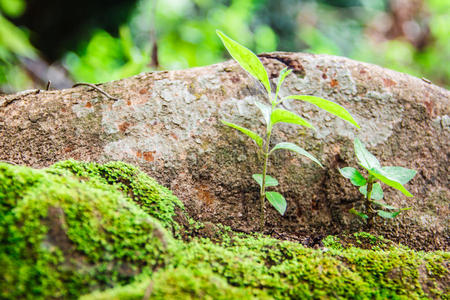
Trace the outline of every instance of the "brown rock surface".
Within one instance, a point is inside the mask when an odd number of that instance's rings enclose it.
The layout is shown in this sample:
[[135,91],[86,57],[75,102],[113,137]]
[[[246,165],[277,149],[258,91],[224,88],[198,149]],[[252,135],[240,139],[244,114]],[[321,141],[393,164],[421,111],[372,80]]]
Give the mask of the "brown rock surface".
[[[218,65],[178,71],[152,72],[101,85],[104,90],[120,100],[109,99],[93,89],[85,86],[59,91],[29,91],[0,98],[0,159],[36,167],[43,167],[64,159],[104,162],[111,160],[120,160],[135,164],[168,187],[185,203],[190,214],[202,220],[221,222],[243,231],[256,230],[258,222],[258,188],[251,178],[251,173],[260,173],[260,164],[252,141],[238,132],[222,125],[221,118],[262,133],[263,121],[253,101],[266,101],[259,85],[232,60]],[[274,83],[281,69],[287,66],[295,70],[286,80],[282,94],[305,94],[323,97],[345,106],[361,126],[361,131],[306,103],[285,101],[284,107],[302,115],[316,126],[316,131],[284,124],[275,128],[272,142],[291,141],[311,152],[323,162],[325,169],[321,169],[310,161],[290,153],[279,151],[271,160],[268,173],[280,179],[278,190],[286,196],[288,207],[284,217],[267,205],[266,232],[311,243],[327,234],[361,230],[361,222],[347,210],[361,202],[358,191],[339,175],[336,168],[355,164],[352,140],[357,134],[384,165],[397,165],[417,170],[418,174],[407,186],[416,197],[410,199],[391,189],[385,189],[386,202],[412,208],[393,221],[380,221],[374,231],[419,249],[448,249],[450,109],[450,92],[420,79],[372,65],[334,56],[293,53],[268,53],[260,56]]]

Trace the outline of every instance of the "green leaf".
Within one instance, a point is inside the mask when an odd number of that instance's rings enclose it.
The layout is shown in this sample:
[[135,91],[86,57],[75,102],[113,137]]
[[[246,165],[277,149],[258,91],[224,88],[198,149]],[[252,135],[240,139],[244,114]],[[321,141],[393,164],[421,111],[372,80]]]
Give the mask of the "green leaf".
[[355,153],[358,159],[361,164],[365,169],[380,168],[382,167],[376,157],[369,152],[365,147],[363,143],[357,138],[355,138],[354,141],[354,147]]
[[[278,184],[278,180],[266,174],[266,181],[265,186],[268,187],[277,186]],[[262,186],[262,182],[263,176],[262,174],[253,174],[252,177],[260,186]]]
[[255,141],[258,146],[262,148],[263,140],[259,135],[254,132],[250,130],[235,124],[223,120],[221,121],[223,124],[238,130],[245,134]]
[[265,121],[268,126],[270,123],[270,121],[271,107],[265,104],[259,102],[255,102],[255,105],[259,108],[263,115]]
[[393,212],[389,212],[381,210],[377,210],[377,214],[381,217],[391,219],[391,218],[395,218],[398,214],[399,216],[400,211]]
[[311,103],[344,120],[350,123],[360,129],[360,127],[347,110],[343,107],[339,105],[334,102],[318,97],[306,95],[292,95],[285,98],[286,99],[292,99],[299,100]]
[[277,101],[279,92],[283,82],[284,82],[285,78],[293,71],[290,69],[289,70],[286,66],[280,73],[278,83],[276,88],[275,101]]
[[394,179],[400,183],[402,184],[406,184],[408,182],[416,175],[417,171],[401,167],[392,166],[388,166],[386,167],[382,167],[381,169],[389,178]]
[[5,48],[10,51],[17,55],[24,56],[30,58],[36,58],[36,51],[31,44],[27,36],[24,31],[14,25],[1,15],[1,9],[0,11],[0,48]]
[[356,169],[352,167],[347,167],[339,169],[339,171],[344,178],[350,179],[351,183],[356,186],[362,186],[366,184],[366,180],[360,172]]
[[[374,183],[372,186],[371,200],[382,200],[384,196],[384,194],[381,185],[378,183]],[[367,196],[367,184],[365,185],[360,187],[359,190],[366,198]]]
[[348,211],[351,213],[360,217],[364,219],[368,219],[368,216],[365,214],[358,211],[353,208],[352,208]]
[[278,212],[283,216],[286,210],[287,204],[285,199],[281,194],[277,192],[269,191],[270,192],[266,192],[266,197],[267,199]]
[[399,210],[398,208],[394,207],[383,202],[373,201],[373,203],[387,209],[392,210]]
[[271,89],[268,75],[263,65],[259,59],[252,51],[233,40],[217,29],[216,32],[222,41],[224,45],[232,57],[238,62],[240,66],[244,69],[250,74],[261,82],[264,86],[269,94],[271,94]]
[[272,112],[271,117],[271,123],[269,127],[270,128],[277,123],[282,122],[299,125],[315,129],[311,124],[299,116],[287,110],[281,109],[276,109]]
[[383,182],[384,183],[400,191],[404,194],[409,197],[413,197],[413,195],[407,190],[403,187],[401,183],[400,183],[394,179],[389,178],[382,170],[376,169],[370,169],[368,173],[372,175]]
[[23,14],[24,10],[25,10],[26,4],[24,0],[0,0],[0,12],[11,17],[18,17]]
[[273,147],[269,153],[269,155],[276,150],[280,149],[284,149],[289,150],[295,152],[299,154],[307,157],[319,165],[323,168],[322,164],[311,154],[302,148],[292,143],[286,142],[281,142],[283,143],[279,143]]

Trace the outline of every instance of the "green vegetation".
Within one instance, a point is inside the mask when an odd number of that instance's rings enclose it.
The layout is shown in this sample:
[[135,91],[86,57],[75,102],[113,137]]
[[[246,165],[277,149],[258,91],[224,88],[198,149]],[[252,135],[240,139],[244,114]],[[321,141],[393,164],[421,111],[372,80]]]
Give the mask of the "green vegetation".
[[282,122],[303,126],[314,129],[313,125],[301,117],[296,114],[284,109],[277,108],[283,101],[291,99],[304,101],[311,103],[344,120],[359,128],[359,126],[347,110],[335,103],[318,97],[303,95],[293,95],[282,98],[278,96],[282,84],[291,71],[286,68],[281,71],[276,89],[275,95],[273,96],[268,74],[258,57],[251,51],[230,38],[218,30],[218,34],[231,56],[239,63],[239,65],[262,84],[267,92],[267,97],[271,105],[258,102],[254,102],[263,115],[266,126],[264,138],[261,137],[256,133],[248,129],[226,121],[222,121],[222,123],[247,135],[256,143],[263,158],[262,174],[253,174],[253,179],[257,182],[260,187],[260,230],[264,230],[265,214],[265,198],[282,215],[284,214],[287,206],[286,200],[280,193],[273,191],[266,191],[266,187],[273,187],[278,185],[278,181],[274,177],[267,175],[267,166],[269,157],[274,151],[282,149],[289,150],[304,156],[310,159],[317,164],[322,167],[321,163],[311,154],[302,148],[295,144],[287,142],[280,142],[269,150],[273,126]]
[[[349,299],[416,299],[446,297],[446,284],[450,275],[446,265],[450,257],[446,252],[418,252],[366,233],[355,234],[345,241],[342,237],[329,237],[323,242],[327,249],[308,249],[297,243],[282,241],[256,234],[252,235],[235,233],[225,226],[215,226],[214,239],[192,237],[186,241],[172,238],[160,223],[172,228],[175,221],[167,222],[168,212],[162,211],[163,218],[154,218],[149,215],[158,216],[159,206],[150,201],[148,205],[132,195],[150,193],[161,190],[162,194],[150,198],[169,205],[173,196],[136,168],[118,161],[104,165],[68,161],[58,163],[47,169],[37,170],[0,163],[0,299],[74,299],[83,294],[82,299],[142,299],[147,296],[151,299],[292,299],[344,298]],[[194,222],[197,230],[202,227],[200,223]]]
[[97,83],[110,81],[128,77],[139,73],[145,70],[150,61],[150,51],[146,48],[142,49],[138,48],[133,40],[129,27],[124,25],[119,28],[119,36],[116,38],[105,31],[101,30],[96,31],[85,48],[82,55],[78,55],[74,52],[70,52],[66,55],[65,60],[74,79],[78,81]]
[[25,8],[25,0],[2,0],[0,3],[0,93],[3,88],[2,86],[6,83],[8,84],[7,91],[20,89],[30,85],[30,81],[21,69],[19,57],[33,58],[36,57],[36,51],[29,41],[28,35],[26,31],[16,26],[6,18],[8,17],[13,18],[18,17],[22,14]]
[[[376,214],[381,217],[386,218],[395,218],[401,212],[410,208],[399,208],[389,205],[382,201],[384,197],[383,190],[378,180],[400,191],[408,197],[414,196],[402,186],[407,183],[414,177],[417,171],[401,167],[393,166],[382,167],[376,157],[367,150],[362,142],[358,138],[354,138],[354,150],[359,163],[368,173],[367,179],[356,169],[352,167],[347,167],[339,169],[341,175],[350,180],[353,185],[360,187],[359,190],[364,197],[365,201],[365,212],[359,212],[353,208],[349,211],[366,220],[369,228],[373,225],[373,219]],[[375,211],[374,207],[378,207],[382,208]]]
[[[120,182],[138,169],[121,163],[111,163],[102,167],[92,164],[69,162],[62,162],[47,170],[37,170],[0,163],[0,299],[50,299],[73,298],[92,289],[109,287],[117,283],[129,283],[135,275],[143,271],[150,273],[154,268],[164,265],[167,259],[164,255],[172,243],[172,238],[158,221],[149,214],[157,215],[158,207],[149,205],[145,211],[121,192],[129,182]],[[153,198],[163,203],[173,198],[164,199],[165,193],[156,196],[161,187],[153,181],[144,179],[140,187],[136,179],[131,187],[137,187],[130,194],[141,193],[154,193]],[[100,173],[105,180],[118,180],[112,187],[97,180]],[[82,177],[69,176],[69,172],[62,172],[64,166]],[[168,213],[161,211],[163,217]],[[93,175],[88,183],[89,177],[83,177]],[[143,172],[138,177],[143,178]],[[123,172],[123,176],[116,175]]]
[[65,175],[69,172],[74,175],[84,180],[95,187],[99,184],[110,185],[114,188],[122,192],[130,200],[139,205],[142,210],[151,216],[159,220],[162,225],[176,235],[178,235],[180,228],[177,222],[173,220],[177,210],[184,211],[183,203],[166,188],[160,185],[153,179],[134,166],[121,162],[111,162],[104,164],[91,163],[68,160],[57,163],[50,167],[47,172]]
[[[285,0],[175,0],[169,1],[137,0],[135,9],[129,9],[128,21],[117,26],[121,21],[116,12],[102,16],[111,21],[102,21],[103,28],[98,28],[99,24],[88,20],[80,20],[81,34],[66,36],[58,43],[55,51],[61,55],[48,64],[63,64],[72,80],[94,83],[122,78],[157,68],[152,63],[152,56],[157,53],[160,69],[179,69],[219,63],[226,54],[214,35],[215,28],[219,28],[244,44],[257,53],[279,50],[283,51],[304,52],[338,55],[376,64],[420,77],[424,76],[439,85],[449,88],[450,69],[443,62],[450,60],[450,19],[448,15],[450,2],[446,0],[432,0],[406,3],[404,7],[391,0],[311,0],[307,1]],[[36,45],[40,45],[37,40],[46,38],[28,28],[13,24],[30,15],[38,21],[39,16],[23,12],[33,7],[24,0],[0,0],[0,91],[11,92],[32,87],[40,83],[27,73],[23,58],[52,57],[45,50],[52,47],[47,46],[42,49],[34,49],[30,42],[30,35]],[[60,26],[61,18],[47,19],[41,21],[51,28]],[[56,9],[48,0],[41,0],[43,6]],[[42,14],[41,18],[47,18],[47,14]],[[157,44],[157,52],[152,48]],[[41,78],[45,85],[47,79]]]
[[[151,299],[195,299],[202,296],[208,299],[227,299],[227,296],[248,299],[325,299],[329,298],[356,299],[419,299],[443,296],[442,284],[449,275],[444,262],[450,258],[449,253],[430,253],[416,252],[403,247],[391,247],[385,250],[366,250],[354,246],[340,249],[331,248],[319,250],[309,249],[295,243],[281,241],[257,235],[253,236],[236,234],[229,240],[217,244],[205,239],[197,239],[187,244],[181,245],[171,263],[171,267],[160,270],[154,276],[140,278],[141,282],[130,286],[120,287],[103,292],[96,292],[81,299],[88,300],[113,299],[142,299],[147,289],[151,285]],[[427,288],[423,283],[424,279],[436,288],[425,292]],[[222,289],[225,296],[221,298],[218,289]],[[431,265],[438,266],[431,274]],[[425,270],[421,271],[422,266],[427,266]]]

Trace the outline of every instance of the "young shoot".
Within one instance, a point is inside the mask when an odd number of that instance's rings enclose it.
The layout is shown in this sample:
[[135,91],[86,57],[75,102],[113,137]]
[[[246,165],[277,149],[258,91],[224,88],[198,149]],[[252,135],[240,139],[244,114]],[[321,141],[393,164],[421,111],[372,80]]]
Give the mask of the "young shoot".
[[260,230],[264,231],[265,215],[265,199],[283,216],[287,207],[286,199],[279,193],[275,191],[266,191],[267,188],[279,185],[277,179],[267,174],[268,161],[270,156],[279,150],[287,150],[295,152],[308,158],[323,168],[321,163],[311,154],[297,145],[289,142],[282,142],[277,144],[271,148],[271,139],[274,125],[281,123],[288,123],[314,129],[313,125],[298,115],[292,112],[278,107],[282,102],[288,99],[298,100],[311,103],[342,119],[359,128],[359,126],[347,110],[334,102],[313,96],[301,95],[291,95],[280,99],[279,92],[284,81],[291,71],[286,68],[281,71],[279,77],[277,87],[273,95],[268,75],[263,65],[257,56],[251,51],[230,38],[220,31],[216,31],[218,35],[231,56],[238,62],[240,66],[261,83],[267,93],[267,103],[256,102],[254,103],[262,113],[266,126],[265,131],[262,137],[258,134],[248,129],[232,123],[222,120],[223,124],[238,130],[252,139],[258,147],[263,159],[261,174],[253,174],[252,176],[260,188]]
[[367,150],[362,142],[358,138],[354,138],[354,150],[360,166],[367,170],[368,175],[365,177],[356,169],[352,167],[347,167],[339,169],[341,175],[350,180],[353,185],[357,186],[364,197],[365,207],[365,212],[360,212],[353,208],[349,211],[352,213],[366,220],[369,230],[373,225],[374,217],[377,215],[386,219],[394,218],[399,215],[401,211],[407,210],[411,208],[399,208],[389,205],[383,201],[384,195],[380,182],[381,182],[400,191],[408,197],[414,197],[403,185],[409,182],[415,175],[417,171],[401,167],[393,166],[382,167],[376,157]]

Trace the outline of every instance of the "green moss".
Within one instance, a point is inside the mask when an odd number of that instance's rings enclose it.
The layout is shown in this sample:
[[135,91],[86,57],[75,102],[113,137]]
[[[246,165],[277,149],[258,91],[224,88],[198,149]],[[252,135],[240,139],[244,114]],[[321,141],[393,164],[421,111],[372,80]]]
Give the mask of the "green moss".
[[321,241],[325,247],[334,249],[339,250],[355,247],[363,249],[379,250],[383,249],[388,250],[394,246],[400,248],[409,249],[408,247],[401,245],[397,245],[392,241],[381,236],[376,236],[366,232],[357,232],[352,234],[341,234],[338,236],[328,236]]
[[72,177],[53,175],[44,170],[37,170],[0,163],[0,299],[43,299],[74,298],[93,289],[110,287],[119,282],[126,283],[131,281],[135,275],[145,270],[149,272],[156,267],[164,265],[167,259],[167,248],[172,242],[172,238],[165,231],[158,221],[151,217],[120,192],[98,182],[94,185],[81,182]]
[[176,214],[175,210],[178,208],[182,210],[184,209],[181,201],[173,195],[171,191],[160,185],[152,178],[147,175],[136,167],[122,162],[111,162],[104,164],[91,163],[68,160],[57,163],[49,168],[48,172],[64,174],[68,172],[94,185],[98,183],[108,184],[124,193],[127,197],[135,202],[147,213],[161,222],[165,228],[171,230],[176,235],[181,227],[173,219]]
[[[388,250],[369,250],[352,247],[345,249],[318,250],[306,248],[296,243],[286,242],[260,236],[250,236],[236,233],[231,239],[216,244],[207,239],[195,239],[189,243],[181,243],[170,263],[170,267],[160,270],[152,276],[153,292],[149,299],[187,299],[211,295],[215,298],[215,287],[222,285],[224,290],[229,286],[239,288],[244,299],[260,299],[266,297],[273,299],[326,299],[330,298],[353,299],[419,299],[442,296],[446,291],[442,284],[445,280],[437,281],[419,272],[422,265],[431,261],[439,266],[439,270],[444,272],[445,267],[443,253],[425,253],[394,247]],[[106,294],[99,293],[85,299],[129,299],[122,289],[107,291]],[[140,288],[139,298],[149,286],[150,279],[144,286],[132,288],[134,293]],[[423,286],[424,282],[435,282],[435,292]],[[449,278],[449,272],[445,271],[445,278]],[[210,277],[216,285],[212,287]]]
[[338,250],[342,250],[343,248],[342,243],[341,245],[340,240],[339,238],[335,236],[330,235],[323,239],[322,242],[324,246],[325,247],[330,248]]
[[209,299],[213,300],[244,299],[274,299],[263,291],[254,288],[238,287],[229,284],[225,278],[216,274],[209,269],[200,269],[181,267],[171,267],[157,273],[151,278],[146,278],[137,283],[112,289],[104,292],[96,292],[80,298],[80,300],[142,300],[146,294],[150,296],[149,299]]

